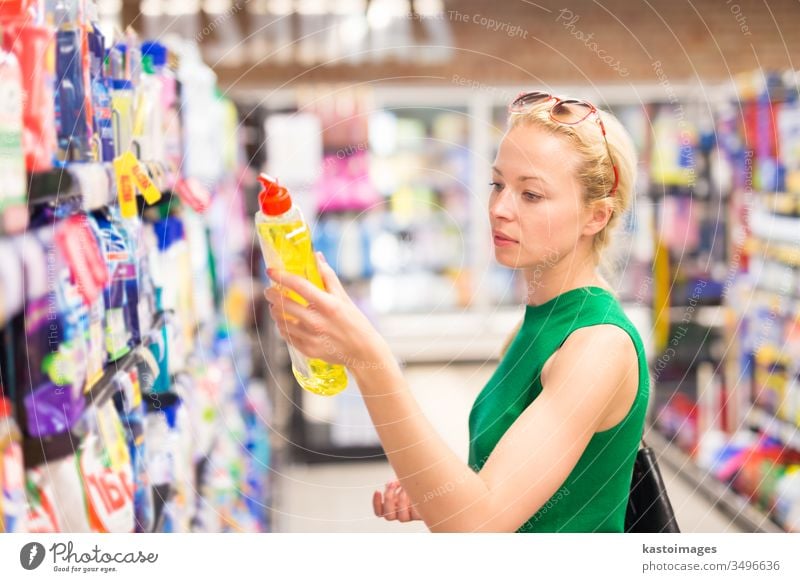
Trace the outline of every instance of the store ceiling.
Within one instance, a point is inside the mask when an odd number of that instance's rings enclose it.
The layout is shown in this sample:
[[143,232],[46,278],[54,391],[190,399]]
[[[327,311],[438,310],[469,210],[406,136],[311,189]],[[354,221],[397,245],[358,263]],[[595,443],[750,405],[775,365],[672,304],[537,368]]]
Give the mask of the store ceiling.
[[230,90],[318,83],[392,83],[458,86],[506,84],[528,85],[557,84],[611,84],[721,81],[736,73],[762,68],[787,69],[800,60],[800,40],[788,30],[787,24],[800,22],[800,4],[791,0],[771,0],[769,5],[755,0],[720,1],[716,0],[651,0],[647,2],[574,0],[567,9],[561,0],[507,0],[500,2],[470,0],[144,0],[122,2],[122,21],[149,37],[175,32],[196,40],[219,76],[220,85]]

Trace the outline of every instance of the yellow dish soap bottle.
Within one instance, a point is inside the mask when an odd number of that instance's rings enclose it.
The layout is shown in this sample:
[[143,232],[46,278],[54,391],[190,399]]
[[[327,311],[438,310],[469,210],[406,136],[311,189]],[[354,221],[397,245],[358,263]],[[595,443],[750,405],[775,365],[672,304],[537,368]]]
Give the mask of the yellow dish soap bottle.
[[[293,204],[287,189],[281,186],[272,178],[263,173],[258,178],[264,187],[259,196],[260,211],[255,214],[255,224],[265,262],[269,268],[280,269],[305,278],[321,289],[325,289],[317,265],[313,250],[310,231],[298,207]],[[330,364],[320,359],[305,357],[288,345],[294,376],[303,388],[315,394],[326,396],[335,395],[346,388],[348,379],[344,366]],[[289,298],[303,305],[308,303],[294,292],[288,291]]]

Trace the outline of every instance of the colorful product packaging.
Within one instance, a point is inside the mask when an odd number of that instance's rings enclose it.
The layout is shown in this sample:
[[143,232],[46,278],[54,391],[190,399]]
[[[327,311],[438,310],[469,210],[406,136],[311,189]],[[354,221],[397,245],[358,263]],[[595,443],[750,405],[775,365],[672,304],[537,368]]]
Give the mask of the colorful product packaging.
[[[25,485],[22,449],[20,443],[21,435],[15,421],[11,404],[7,399],[0,395],[0,533],[17,533],[26,531],[26,521],[27,505],[25,495]],[[2,386],[0,386],[0,394],[2,394]]]
[[27,198],[27,184],[22,142],[23,128],[22,106],[23,102],[22,83],[19,65],[14,54],[0,49],[0,113],[0,174],[3,178],[0,182],[0,232],[12,233],[22,231],[28,223]]
[[124,430],[112,400],[108,398],[102,404],[96,404],[86,412],[86,432],[79,449],[78,458],[89,519],[93,532],[130,533],[135,530],[133,471]]
[[54,98],[52,89],[54,76],[54,35],[51,29],[23,19],[13,19],[3,24],[3,47],[13,53],[19,61],[23,91],[26,97],[23,103],[23,121],[24,125],[22,140],[26,167],[29,172],[41,172],[49,170],[52,166],[56,148],[56,136]]

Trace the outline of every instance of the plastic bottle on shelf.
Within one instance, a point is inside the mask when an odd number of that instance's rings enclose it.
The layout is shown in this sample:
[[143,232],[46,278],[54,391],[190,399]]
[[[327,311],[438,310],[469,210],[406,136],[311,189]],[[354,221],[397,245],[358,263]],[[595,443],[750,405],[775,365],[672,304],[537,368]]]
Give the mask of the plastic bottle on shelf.
[[143,43],[141,47],[142,59],[138,86],[136,90],[133,125],[133,138],[139,147],[138,158],[147,161],[164,159],[163,121],[162,95],[163,90],[161,75],[154,56],[158,53],[158,43]]
[[[324,287],[314,256],[310,230],[297,206],[293,202],[286,188],[282,187],[274,180],[262,173],[258,178],[264,188],[259,197],[260,210],[255,215],[256,228],[265,262],[269,268],[280,268],[305,278],[320,289]],[[337,394],[347,387],[347,376],[344,366],[331,364],[319,359],[307,358],[288,345],[294,375],[301,386],[312,393],[328,396]],[[295,293],[289,291],[289,297],[301,304],[305,304],[304,300]]]
[[106,51],[107,73],[111,80],[111,92],[112,124],[114,135],[115,155],[120,155],[131,148],[133,115],[133,102],[134,96],[132,83],[125,60],[127,55],[127,46],[123,43],[118,43]]
[[91,124],[86,121],[91,119],[91,99],[87,99],[87,86],[89,59],[85,57],[84,52],[80,5],[76,0],[59,0],[54,3],[53,14],[57,25],[56,40],[56,113],[58,144],[58,157],[62,162],[75,161],[86,161],[91,159],[90,139],[91,135]]
[[51,169],[55,155],[56,139],[53,87],[54,72],[53,45],[53,32],[51,28],[36,23],[20,14],[15,14],[10,21],[3,22],[3,45],[5,49],[15,54],[19,62],[24,93],[26,97],[23,104],[24,133],[22,139],[26,165],[29,172],[41,172]]
[[170,54],[166,46],[158,41],[143,42],[141,48],[144,72],[158,78],[161,89],[156,113],[160,118],[161,127],[151,127],[151,144],[153,148],[155,159],[164,160],[167,165],[176,169],[181,166],[183,155],[182,151],[181,126],[178,97],[178,88],[176,76],[174,70],[169,66]]
[[22,110],[23,98],[21,74],[19,64],[14,54],[0,49],[0,174],[2,178],[0,182],[0,232],[20,232],[27,224],[28,214],[26,202],[27,197],[25,167],[22,144],[23,122]]
[[108,162],[113,160],[115,154],[112,116],[110,82],[104,75],[103,61],[105,57],[105,38],[95,24],[92,24],[87,36],[90,59],[91,93],[93,104],[93,114],[94,133],[93,146],[95,150],[95,159],[102,162]]
[[800,532],[800,465],[789,466],[784,475],[778,482],[776,489],[776,497],[774,507],[774,512],[776,517],[786,530],[793,532]]

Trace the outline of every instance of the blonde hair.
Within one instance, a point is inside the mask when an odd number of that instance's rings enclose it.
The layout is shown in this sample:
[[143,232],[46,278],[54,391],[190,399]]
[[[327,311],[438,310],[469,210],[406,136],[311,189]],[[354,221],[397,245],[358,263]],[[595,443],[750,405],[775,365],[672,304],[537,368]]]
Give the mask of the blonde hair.
[[[599,125],[594,116],[574,125],[566,125],[553,120],[550,116],[553,100],[527,105],[519,112],[510,112],[508,120],[509,130],[519,126],[535,126],[565,137],[574,146],[582,161],[578,171],[578,178],[584,190],[584,201],[587,206],[606,200],[612,205],[612,214],[606,226],[594,236],[592,248],[595,260],[600,263],[603,257],[603,252],[611,243],[613,233],[618,226],[622,216],[629,208],[633,199],[637,165],[637,153],[630,135],[615,116],[605,111],[598,110],[606,130],[607,148]],[[609,148],[620,179],[614,195],[608,196],[615,181],[612,163],[609,159]]]

